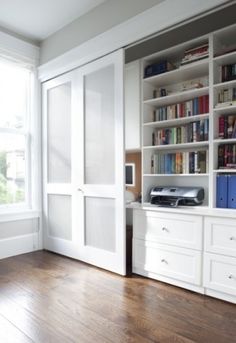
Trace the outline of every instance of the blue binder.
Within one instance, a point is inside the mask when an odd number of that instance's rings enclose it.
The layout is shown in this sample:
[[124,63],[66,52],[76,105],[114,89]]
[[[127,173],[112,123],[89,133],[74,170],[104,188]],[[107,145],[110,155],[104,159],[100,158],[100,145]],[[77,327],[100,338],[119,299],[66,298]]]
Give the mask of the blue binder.
[[[217,183],[216,202],[216,207],[219,208],[227,208],[228,206],[228,175],[217,175]],[[235,203],[236,205],[236,202]]]
[[228,208],[236,208],[236,175],[229,175],[228,178]]

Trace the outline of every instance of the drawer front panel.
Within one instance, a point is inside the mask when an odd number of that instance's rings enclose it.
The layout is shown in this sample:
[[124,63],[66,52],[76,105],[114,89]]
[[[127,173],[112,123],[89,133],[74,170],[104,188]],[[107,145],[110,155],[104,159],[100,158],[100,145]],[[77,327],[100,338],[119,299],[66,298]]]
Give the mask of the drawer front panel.
[[236,258],[217,255],[211,254],[206,253],[204,259],[204,286],[211,289],[229,294],[235,296],[236,296]]
[[200,250],[202,249],[202,216],[197,216],[174,214],[169,213],[165,214],[152,211],[142,211],[134,211],[134,216],[133,220],[134,224],[134,233],[133,231],[134,238],[147,240],[160,243],[165,244],[183,247]]
[[205,217],[205,251],[209,252],[231,256],[236,257],[236,220],[232,219],[213,217]]
[[200,252],[188,249],[168,247],[164,245],[160,245],[152,242],[146,242],[142,240],[134,239],[133,242],[133,266],[138,269],[143,270],[161,275],[186,282],[197,285],[201,285],[201,254]]

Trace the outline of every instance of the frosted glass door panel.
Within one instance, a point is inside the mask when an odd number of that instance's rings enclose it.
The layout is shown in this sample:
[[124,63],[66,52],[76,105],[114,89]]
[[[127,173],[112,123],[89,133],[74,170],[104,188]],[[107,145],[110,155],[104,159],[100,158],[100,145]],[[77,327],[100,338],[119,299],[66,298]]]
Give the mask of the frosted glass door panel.
[[68,82],[48,90],[48,183],[70,183],[71,179],[71,84]]
[[115,129],[114,106],[114,66],[110,65],[95,72],[90,73],[84,77],[84,90],[85,94],[84,99],[85,141],[85,184],[114,184],[115,180]]
[[72,235],[71,212],[71,196],[63,195],[48,195],[48,232],[49,236],[68,240],[72,240]]
[[116,229],[115,218],[115,199],[98,198],[86,197],[85,200],[85,245],[104,250],[108,251],[115,252],[116,242]]

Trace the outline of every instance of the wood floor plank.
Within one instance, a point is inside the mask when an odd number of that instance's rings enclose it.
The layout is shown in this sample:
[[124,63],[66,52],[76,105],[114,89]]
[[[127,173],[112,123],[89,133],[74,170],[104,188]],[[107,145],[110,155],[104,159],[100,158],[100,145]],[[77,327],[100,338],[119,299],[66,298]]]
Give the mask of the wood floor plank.
[[9,343],[17,342],[18,343],[32,343],[33,341],[22,332],[18,329],[10,322],[2,316],[0,314],[0,342]]
[[43,251],[19,256],[0,261],[0,315],[29,339],[38,342],[95,342],[99,343],[114,342],[127,342],[142,343],[149,342],[212,343],[226,343],[235,341],[236,333],[236,310],[235,305],[204,296],[162,283],[137,276],[127,278],[119,276],[55,254]]

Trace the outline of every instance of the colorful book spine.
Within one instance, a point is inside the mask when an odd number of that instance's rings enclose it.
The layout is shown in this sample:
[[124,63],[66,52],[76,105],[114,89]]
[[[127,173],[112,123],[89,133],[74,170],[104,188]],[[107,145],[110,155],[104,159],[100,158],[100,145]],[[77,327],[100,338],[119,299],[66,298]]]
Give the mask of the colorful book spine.
[[181,126],[169,128],[160,129],[156,128],[152,134],[152,145],[156,146],[157,145],[179,144],[184,143],[198,142],[203,141],[208,141],[209,122],[208,118],[203,120],[191,123]]
[[209,95],[203,95],[205,96],[198,97],[188,101],[155,109],[153,116],[153,121],[160,121],[176,119],[180,118],[189,117],[196,115],[207,113],[209,112]]
[[151,156],[151,173],[154,174],[200,174],[208,172],[208,151],[204,150],[204,151],[181,152],[171,153],[156,153]]

